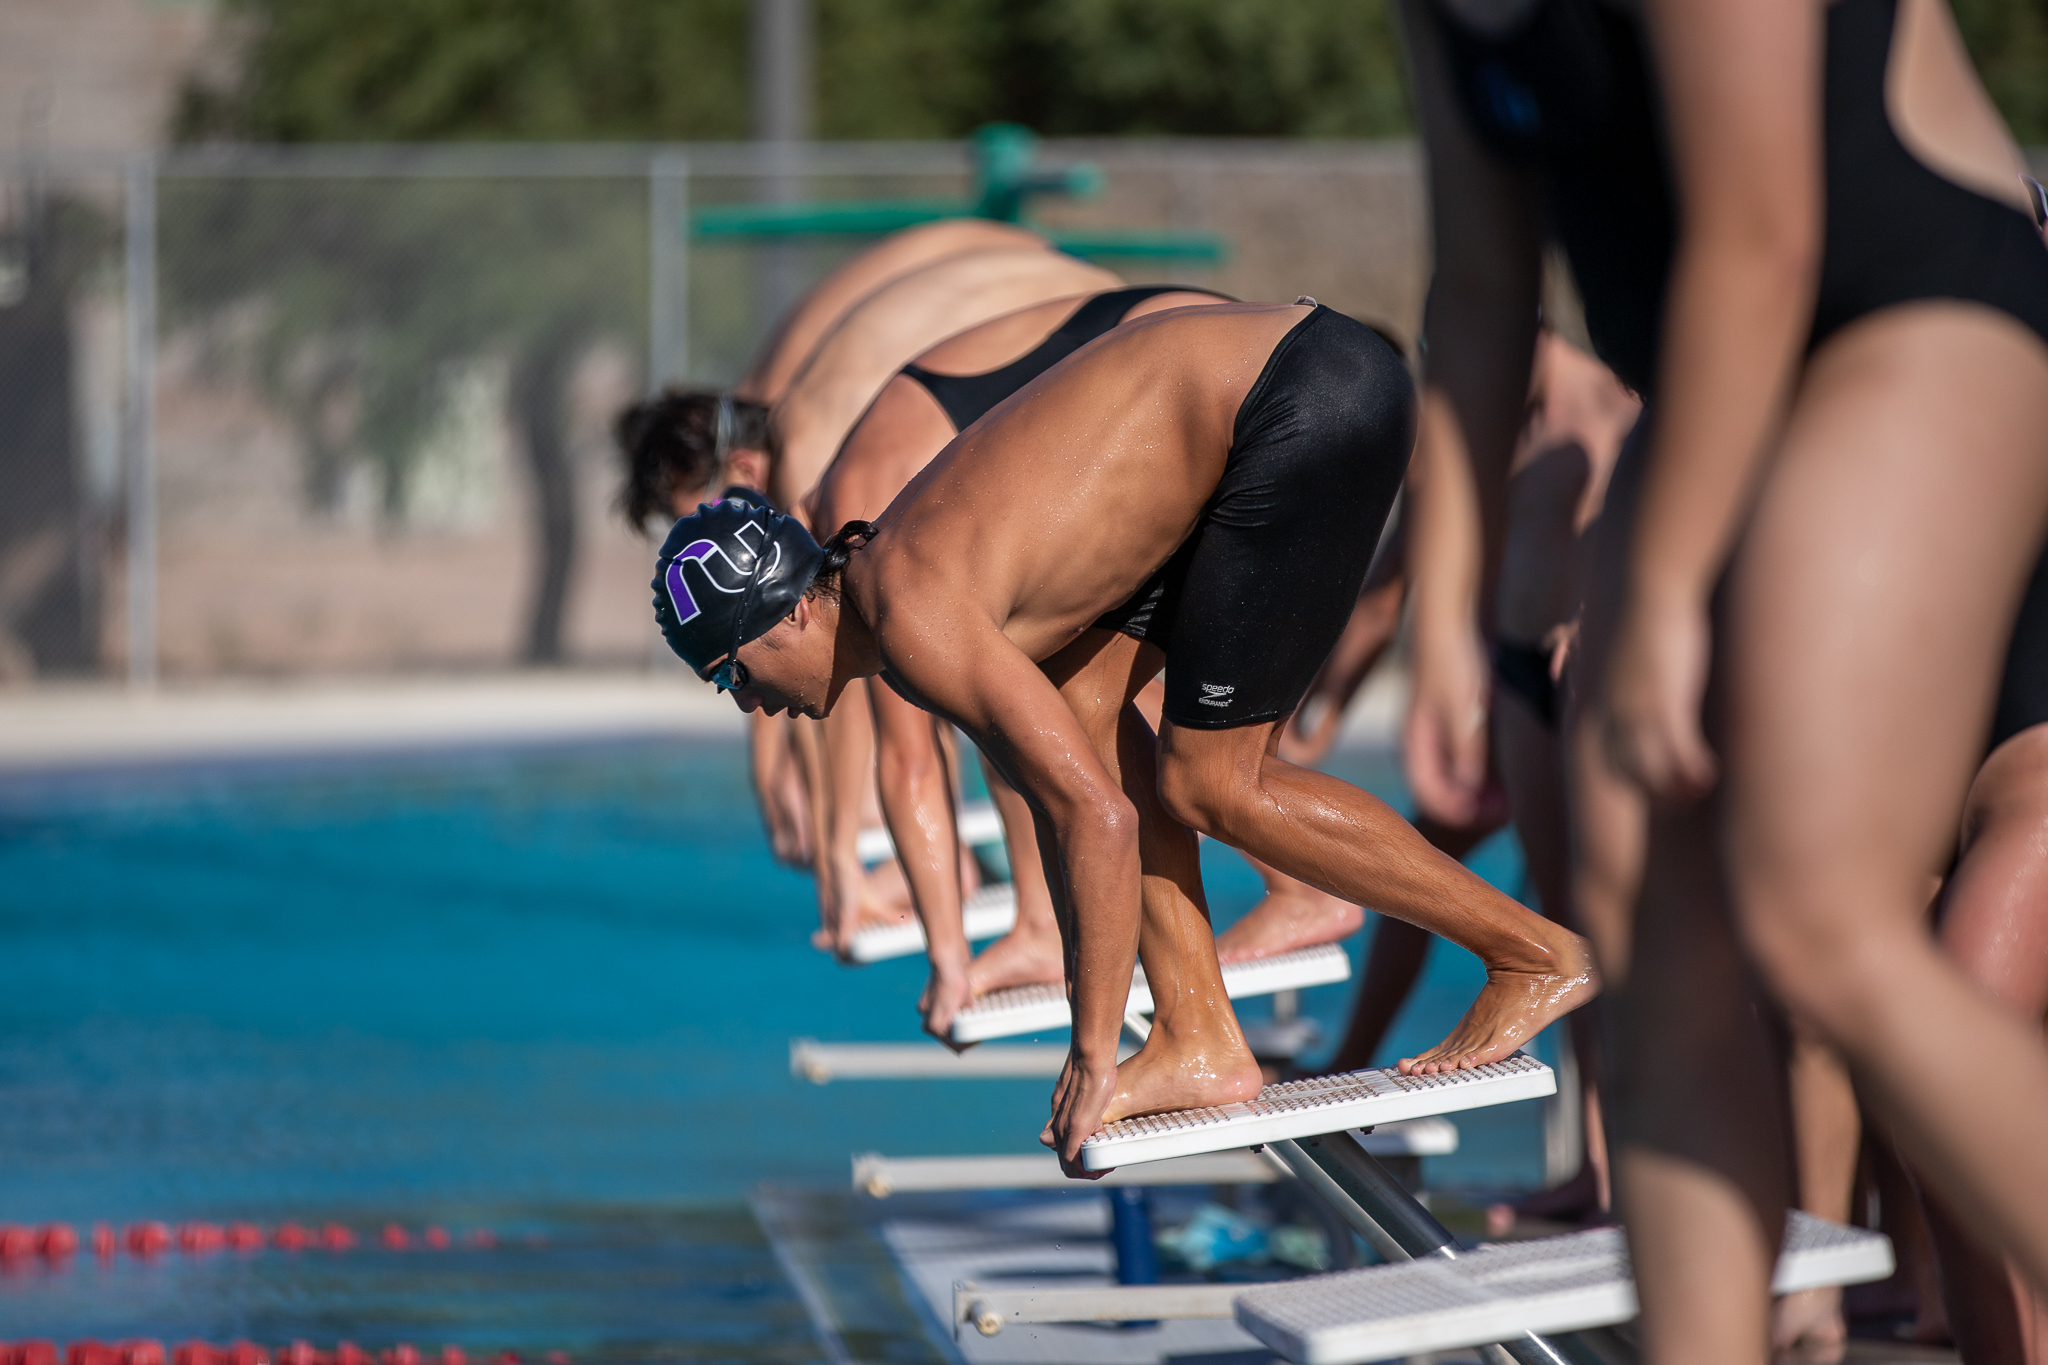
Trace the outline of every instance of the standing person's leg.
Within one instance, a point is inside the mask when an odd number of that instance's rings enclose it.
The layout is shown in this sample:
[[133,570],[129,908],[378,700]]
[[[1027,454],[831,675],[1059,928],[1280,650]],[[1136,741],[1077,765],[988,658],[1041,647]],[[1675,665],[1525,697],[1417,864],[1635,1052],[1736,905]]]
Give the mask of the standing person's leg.
[[[1496,686],[1491,709],[1493,748],[1527,869],[1542,913],[1571,930],[1584,933],[1571,896],[1571,849],[1562,746],[1557,724],[1561,717],[1539,715],[1526,699],[1507,688]],[[1516,1216],[1577,1220],[1604,1213],[1612,1204],[1600,1080],[1603,1069],[1595,1005],[1569,1016],[1567,1045],[1573,1049],[1580,1079],[1584,1154],[1579,1171],[1556,1189],[1542,1191],[1514,1206],[1496,1206],[1488,1210],[1489,1230],[1503,1235]]]
[[[1794,1021],[1788,1080],[1794,1136],[1799,1209],[1840,1224],[1850,1221],[1862,1131],[1860,1112],[1848,1071],[1832,1048]],[[1847,1337],[1840,1286],[1828,1286],[1792,1293],[1779,1300],[1773,1312],[1773,1351],[1806,1365],[1831,1365],[1846,1355]]]
[[[2048,1271],[2048,1152],[2033,1137],[2048,1120],[2048,1054],[2037,1032],[1983,999],[1924,931],[1924,880],[1944,855],[1987,719],[2001,648],[2048,509],[2048,353],[2007,318],[1964,305],[1918,304],[1870,316],[1837,334],[1811,361],[1727,579],[1715,689],[1726,770],[1717,798],[1677,819],[1696,821],[1720,807],[1719,858],[1687,868],[1658,844],[1669,817],[1656,817],[1630,997],[1631,1018],[1655,1024],[1702,1012],[1692,1027],[1742,1032],[1751,1013],[1731,994],[1682,996],[1646,971],[1668,873],[1726,873],[1740,931],[1772,991],[1838,1049],[1903,1148],[1969,1224],[2037,1272]],[[1736,1076],[1706,1071],[1664,1088],[1631,1127],[1620,1166],[1649,1357],[1658,1363],[1763,1359],[1768,1347],[1766,1286],[1791,1182],[1789,1150],[1773,1163],[1757,1135],[1702,1130],[1713,1114],[1744,1102]],[[1672,1064],[1661,1054],[1631,1069],[1630,1084]]]
[[[1958,864],[1942,890],[1938,934],[1942,947],[1982,989],[2036,1027],[2048,1012],[2048,723],[2023,730],[1998,746],[1979,771],[1968,795]],[[1922,1194],[1940,1265],[1949,1319],[1964,1365],[2040,1365],[2048,1356],[2048,1310],[2039,1294],[2001,1258],[1990,1254],[1936,1199]]]

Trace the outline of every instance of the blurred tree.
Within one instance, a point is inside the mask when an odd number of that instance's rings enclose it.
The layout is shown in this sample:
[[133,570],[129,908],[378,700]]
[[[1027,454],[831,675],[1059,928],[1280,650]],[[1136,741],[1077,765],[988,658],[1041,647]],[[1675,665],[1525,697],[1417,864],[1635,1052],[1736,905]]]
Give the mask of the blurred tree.
[[2040,0],[1952,0],[1959,27],[1988,88],[2020,142],[2034,145],[2048,144],[2048,4]]
[[[1409,128],[1389,0],[939,0],[817,0],[819,129],[831,138],[955,137],[991,120],[1013,119],[1055,135],[1136,134],[1387,137]],[[227,89],[196,85],[185,92],[177,129],[185,139],[221,135],[264,140],[597,139],[720,139],[746,136],[746,0],[226,0],[244,35],[237,82]]]
[[[957,136],[990,119],[1018,120],[1050,135],[1146,134],[1362,137],[1404,135],[1410,127],[1390,0],[865,0],[817,0],[819,129],[834,139]],[[746,136],[746,0],[224,0],[244,28],[244,53],[233,87],[189,89],[178,124],[184,137],[226,135],[267,140],[560,139],[720,139]],[[2023,142],[2048,142],[2048,8],[2039,0],[1953,0],[1963,32],[1994,96]]]
[[191,176],[165,181],[160,191],[160,281],[167,324],[225,322],[215,333],[241,349],[264,386],[295,419],[307,457],[306,496],[316,510],[337,504],[350,466],[365,463],[374,475],[386,521],[401,522],[420,455],[458,380],[494,358],[508,365],[507,414],[530,477],[536,558],[522,653],[530,663],[561,659],[564,610],[576,553],[575,487],[565,425],[566,388],[577,362],[600,336],[635,339],[645,333],[646,187],[637,180],[422,178],[331,179]]
[[183,139],[220,135],[267,141],[391,141],[464,139],[577,140],[738,138],[747,135],[746,0],[282,0],[226,0],[243,45],[235,83],[226,89],[196,83],[183,94],[176,130]]

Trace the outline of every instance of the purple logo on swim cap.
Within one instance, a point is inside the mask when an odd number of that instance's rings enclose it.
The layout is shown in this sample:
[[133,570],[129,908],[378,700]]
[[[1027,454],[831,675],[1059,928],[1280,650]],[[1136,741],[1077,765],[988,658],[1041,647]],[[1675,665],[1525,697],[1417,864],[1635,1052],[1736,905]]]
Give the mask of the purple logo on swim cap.
[[[710,540],[696,540],[675,555],[665,571],[664,578],[679,625],[688,623],[702,612],[684,578],[681,567],[687,562],[699,562],[707,581],[716,591],[729,595],[736,595],[744,591],[752,575],[738,566],[720,545]],[[735,585],[727,586],[711,568],[714,557],[730,572]],[[738,534],[743,540],[748,530],[760,534],[761,527],[751,524],[740,529]],[[781,546],[777,546],[775,560],[779,563]]]

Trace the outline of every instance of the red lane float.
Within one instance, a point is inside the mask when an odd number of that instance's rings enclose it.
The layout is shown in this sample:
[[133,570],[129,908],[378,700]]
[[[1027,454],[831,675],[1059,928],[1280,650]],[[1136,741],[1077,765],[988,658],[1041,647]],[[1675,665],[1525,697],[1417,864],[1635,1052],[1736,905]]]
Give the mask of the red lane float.
[[[203,1255],[227,1249],[249,1252],[269,1247],[290,1252],[316,1248],[337,1252],[350,1250],[361,1244],[357,1231],[331,1221],[315,1228],[286,1220],[267,1233],[258,1224],[242,1221],[219,1224],[196,1219],[172,1225],[156,1220],[133,1222],[118,1230],[107,1222],[95,1222],[83,1242],[98,1258],[111,1258],[123,1249],[140,1258],[151,1258],[172,1249],[191,1255]],[[56,1263],[77,1254],[83,1244],[77,1230],[69,1224],[56,1222],[36,1226],[0,1222],[0,1264],[19,1262],[37,1256]],[[393,1221],[377,1232],[377,1242],[388,1250],[449,1250],[457,1241],[446,1228],[430,1224],[416,1233]],[[499,1246],[499,1238],[490,1229],[465,1231],[459,1242],[469,1249],[490,1249]],[[519,1240],[532,1248],[547,1244],[540,1234],[529,1234]]]
[[[508,1349],[474,1359],[461,1346],[447,1345],[430,1355],[405,1342],[371,1353],[348,1341],[339,1342],[332,1352],[321,1351],[302,1339],[274,1351],[249,1341],[237,1341],[225,1347],[194,1339],[181,1342],[167,1352],[162,1342],[154,1339],[131,1339],[109,1344],[91,1338],[74,1342],[62,1349],[49,1340],[0,1341],[0,1365],[522,1365],[519,1353]],[[568,1353],[551,1350],[541,1358],[548,1365],[573,1365]]]

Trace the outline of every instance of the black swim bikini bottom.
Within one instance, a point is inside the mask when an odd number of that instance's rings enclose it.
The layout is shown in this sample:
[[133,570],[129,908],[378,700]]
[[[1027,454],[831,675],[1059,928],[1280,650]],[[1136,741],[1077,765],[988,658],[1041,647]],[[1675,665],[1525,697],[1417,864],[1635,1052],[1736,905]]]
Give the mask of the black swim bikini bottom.
[[1557,731],[1562,708],[1562,689],[1551,673],[1552,651],[1544,646],[1497,640],[1494,646],[1492,661],[1494,675],[1505,690],[1521,699],[1534,713],[1548,730]]
[[1357,597],[1407,467],[1414,429],[1414,387],[1400,359],[1375,331],[1320,305],[1283,337],[1239,408],[1223,475],[1185,541],[1138,592],[1095,624],[1159,645],[1167,653],[1165,716],[1177,726],[1202,729],[1238,728],[1284,718],[1293,712],[1336,643]]

